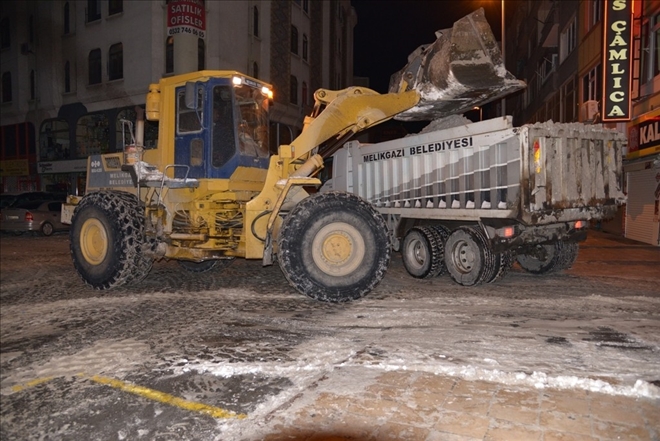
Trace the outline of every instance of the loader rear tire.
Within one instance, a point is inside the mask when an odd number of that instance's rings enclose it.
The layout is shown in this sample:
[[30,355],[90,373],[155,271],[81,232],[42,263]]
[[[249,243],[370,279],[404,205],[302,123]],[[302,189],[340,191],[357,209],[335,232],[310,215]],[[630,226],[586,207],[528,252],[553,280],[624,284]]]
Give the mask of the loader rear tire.
[[442,237],[433,228],[425,227],[414,227],[408,231],[404,239],[401,252],[404,266],[411,276],[422,279],[434,277],[444,269],[444,250]]
[[320,301],[339,303],[361,298],[374,288],[383,278],[390,259],[390,244],[385,223],[381,215],[369,203],[354,195],[341,192],[316,193],[299,202],[283,221],[278,240],[278,262],[283,273],[293,287],[301,293]]
[[445,247],[445,263],[448,271],[451,277],[455,282],[464,286],[472,286],[493,280],[498,272],[497,263],[497,257],[490,248],[483,234],[478,228],[474,227],[464,226],[454,230],[447,240]]
[[99,290],[111,289],[132,282],[136,282],[145,278],[152,266],[153,260],[142,253],[145,242],[144,231],[144,215],[135,196],[128,193],[115,191],[102,191],[87,194],[82,200],[75,210],[70,231],[70,248],[74,265],[79,275],[87,285]]

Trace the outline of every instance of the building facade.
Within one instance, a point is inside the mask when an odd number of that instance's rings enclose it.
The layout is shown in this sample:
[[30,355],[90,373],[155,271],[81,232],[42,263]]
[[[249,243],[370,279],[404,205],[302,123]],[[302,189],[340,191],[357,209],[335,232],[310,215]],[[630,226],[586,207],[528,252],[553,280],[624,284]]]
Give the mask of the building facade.
[[[519,78],[528,82],[526,91],[507,98],[506,109],[508,114],[513,114],[515,125],[552,120],[556,122],[580,122],[588,124],[602,124],[628,134],[629,145],[623,161],[628,202],[615,220],[603,225],[604,229],[649,244],[660,246],[660,2],[649,0],[545,0],[518,2],[516,8],[505,8],[506,31],[505,40],[506,66]],[[614,100],[626,111],[621,113],[610,111]],[[615,13],[624,14],[623,18],[613,18]]]
[[[0,7],[0,73],[2,77],[0,173],[3,191],[52,190],[81,194],[84,190],[87,157],[91,154],[121,151],[126,133],[121,122],[134,120],[139,107],[144,107],[148,86],[164,76],[199,70],[236,70],[273,84],[275,94],[271,114],[271,149],[288,142],[300,132],[303,118],[313,107],[313,92],[320,87],[336,89],[351,86],[353,71],[352,35],[357,19],[349,0],[263,0],[219,1],[189,0],[128,1],[116,0],[42,1],[4,1]],[[157,125],[146,122],[145,143],[157,143]]]

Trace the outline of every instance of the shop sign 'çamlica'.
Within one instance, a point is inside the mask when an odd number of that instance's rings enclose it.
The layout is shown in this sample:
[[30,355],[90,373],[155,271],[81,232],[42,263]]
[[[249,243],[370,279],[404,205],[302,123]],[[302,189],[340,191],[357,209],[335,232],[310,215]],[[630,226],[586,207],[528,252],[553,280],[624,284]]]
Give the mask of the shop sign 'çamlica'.
[[634,0],[605,0],[605,6],[603,42],[603,104],[602,121],[627,121],[631,119],[632,40],[632,32]]

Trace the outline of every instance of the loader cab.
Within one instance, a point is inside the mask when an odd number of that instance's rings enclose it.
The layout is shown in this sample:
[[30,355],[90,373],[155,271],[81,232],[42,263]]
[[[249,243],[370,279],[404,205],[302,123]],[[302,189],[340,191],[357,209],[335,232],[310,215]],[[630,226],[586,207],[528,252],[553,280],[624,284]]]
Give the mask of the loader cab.
[[[189,82],[177,88],[176,95],[175,164],[189,166],[188,177],[200,179],[228,179],[238,167],[267,169],[269,164],[268,130],[269,126],[269,88],[248,78],[234,76],[226,78],[213,78],[205,82]],[[176,177],[185,177],[186,167],[176,167],[175,172]]]

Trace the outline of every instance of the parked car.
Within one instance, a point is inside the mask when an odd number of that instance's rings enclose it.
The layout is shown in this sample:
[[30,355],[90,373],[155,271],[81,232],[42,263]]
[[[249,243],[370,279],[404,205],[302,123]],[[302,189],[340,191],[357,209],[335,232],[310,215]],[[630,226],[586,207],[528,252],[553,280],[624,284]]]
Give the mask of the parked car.
[[66,195],[51,192],[37,191],[32,191],[30,192],[26,192],[4,193],[0,194],[0,209],[17,206],[29,201],[42,200],[66,200]]
[[17,205],[4,208],[0,211],[0,230],[8,232],[21,233],[31,231],[35,231],[40,233],[45,236],[50,236],[56,231],[62,231],[67,230],[70,226],[60,223],[61,208],[63,201],[43,200],[37,200],[35,201],[28,201]]

